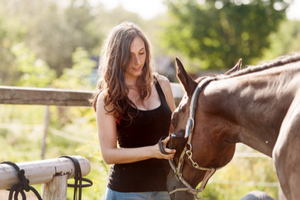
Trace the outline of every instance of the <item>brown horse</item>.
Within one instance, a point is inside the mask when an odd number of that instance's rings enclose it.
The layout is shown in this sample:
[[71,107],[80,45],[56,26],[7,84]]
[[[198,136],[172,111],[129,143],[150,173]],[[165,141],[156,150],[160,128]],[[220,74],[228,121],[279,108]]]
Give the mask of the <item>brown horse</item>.
[[[181,102],[172,115],[172,123],[174,127],[174,133],[168,146],[178,149],[174,159],[170,161],[172,169],[169,174],[167,184],[168,190],[173,200],[185,200],[197,198],[205,186],[208,180],[218,168],[222,167],[231,161],[235,151],[235,144],[241,142],[266,155],[273,158],[280,184],[285,195],[288,200],[300,200],[300,194],[300,67],[300,53],[292,56],[279,58],[270,63],[251,67],[235,72],[234,69],[225,74],[214,77],[200,77],[195,82],[185,70],[181,62],[176,57],[177,75],[186,92]],[[201,181],[203,182],[199,189],[194,189]],[[239,61],[235,69],[240,67],[242,61]]]

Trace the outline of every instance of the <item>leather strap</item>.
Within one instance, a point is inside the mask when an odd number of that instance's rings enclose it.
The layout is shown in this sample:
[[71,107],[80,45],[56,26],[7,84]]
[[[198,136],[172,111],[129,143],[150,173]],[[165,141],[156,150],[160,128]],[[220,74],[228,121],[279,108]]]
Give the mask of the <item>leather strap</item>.
[[[89,187],[93,185],[93,182],[90,180],[82,177],[81,169],[79,161],[74,157],[68,156],[62,156],[59,158],[66,158],[70,159],[73,163],[75,168],[74,178],[75,182],[74,184],[67,184],[68,187],[73,187],[74,189],[73,199],[76,200],[77,200],[77,189],[79,190],[78,199],[79,200],[81,200],[82,194],[82,188],[87,187]],[[88,182],[88,184],[82,184],[82,181]]]
[[163,146],[162,142],[166,137],[167,136],[162,136],[159,141],[158,144],[159,144],[159,148],[161,153],[166,155],[171,153],[166,152]]
[[1,164],[7,164],[12,166],[13,167],[14,167],[17,172],[18,177],[20,181],[17,184],[13,185],[11,189],[9,189],[9,195],[8,200],[12,200],[14,196],[14,200],[18,200],[18,198],[19,192],[22,196],[22,200],[26,200],[26,196],[24,190],[29,193],[30,189],[36,196],[39,200],[42,200],[41,196],[39,194],[36,190],[36,189],[29,185],[29,180],[25,177],[25,173],[24,169],[19,170],[21,169],[14,163],[9,161],[4,161],[0,163]]

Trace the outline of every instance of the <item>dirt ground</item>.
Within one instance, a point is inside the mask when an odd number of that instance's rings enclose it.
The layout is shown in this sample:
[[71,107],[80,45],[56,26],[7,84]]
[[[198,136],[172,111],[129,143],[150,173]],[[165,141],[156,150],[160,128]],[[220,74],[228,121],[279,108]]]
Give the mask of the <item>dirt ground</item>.
[[[5,190],[0,190],[0,200],[8,200],[9,195],[9,191]],[[25,199],[30,200],[37,200],[37,198],[34,194],[34,193],[29,192],[25,192],[27,198]],[[22,197],[20,194],[18,199],[22,199]]]

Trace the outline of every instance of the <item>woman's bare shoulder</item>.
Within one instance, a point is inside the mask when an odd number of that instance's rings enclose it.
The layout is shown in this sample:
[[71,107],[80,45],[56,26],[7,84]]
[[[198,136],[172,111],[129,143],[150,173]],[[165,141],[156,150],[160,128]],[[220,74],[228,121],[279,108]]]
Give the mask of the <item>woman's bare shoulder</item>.
[[158,79],[159,83],[163,84],[167,84],[170,83],[168,78],[165,76],[158,74],[157,77],[157,81]]
[[175,110],[175,106],[173,94],[171,86],[171,84],[168,79],[168,78],[162,75],[159,75],[158,78],[159,83],[163,91],[169,106],[173,112]]
[[103,110],[101,111],[106,110],[111,110],[113,108],[112,105],[106,105],[104,99],[104,93],[103,91],[98,95],[97,102],[97,110]]
[[97,98],[97,106],[101,105],[104,106],[104,92],[103,91],[101,92],[100,93]]
[[157,79],[159,83],[163,89],[169,89],[170,87],[170,83],[168,78],[162,75],[157,75]]

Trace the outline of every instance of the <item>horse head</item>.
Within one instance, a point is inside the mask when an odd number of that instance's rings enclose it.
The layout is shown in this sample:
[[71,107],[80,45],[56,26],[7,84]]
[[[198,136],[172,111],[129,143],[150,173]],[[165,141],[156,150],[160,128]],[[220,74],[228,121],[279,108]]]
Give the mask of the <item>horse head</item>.
[[[173,113],[171,122],[172,122],[174,129],[174,134],[172,134],[168,147],[171,148],[176,149],[176,154],[170,162],[172,169],[168,175],[167,184],[167,188],[170,194],[172,200],[187,199],[185,200],[194,199],[194,195],[199,195],[199,192],[203,190],[210,176],[214,173],[216,169],[226,165],[232,159],[235,149],[235,145],[227,141],[222,133],[222,122],[219,122],[217,117],[211,118],[211,114],[206,112],[205,106],[212,106],[203,93],[205,86],[204,84],[199,96],[197,95],[195,103],[194,119],[190,119],[190,115],[193,92],[197,89],[199,83],[205,79],[205,77],[201,77],[195,81],[191,77],[185,70],[182,64],[178,58],[176,59],[177,76],[186,92],[179,105]],[[228,75],[241,68],[241,58],[235,67],[228,71],[223,75]],[[203,183],[199,190],[192,190],[202,181]],[[187,122],[191,123],[193,127],[192,128],[188,127]],[[185,129],[192,129],[189,137],[189,132]]]

